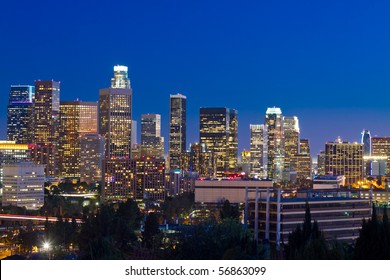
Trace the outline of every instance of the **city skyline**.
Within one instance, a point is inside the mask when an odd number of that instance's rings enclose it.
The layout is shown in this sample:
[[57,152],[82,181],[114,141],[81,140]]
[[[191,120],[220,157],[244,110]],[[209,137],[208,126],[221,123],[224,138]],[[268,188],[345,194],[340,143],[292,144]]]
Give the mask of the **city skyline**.
[[[386,12],[390,7],[390,3],[358,3],[346,1],[341,4],[335,2],[319,3],[247,3],[241,6],[246,16],[234,13],[233,2],[215,3],[206,3],[155,4],[156,10],[147,8],[143,3],[125,3],[121,12],[107,4],[89,6],[88,1],[78,4],[78,9],[72,9],[63,3],[56,3],[46,8],[54,12],[44,15],[40,5],[36,5],[27,3],[5,3],[1,13],[0,26],[5,30],[3,37],[5,43],[0,46],[1,74],[0,91],[4,96],[8,96],[11,85],[24,84],[33,85],[35,79],[61,81],[61,100],[68,101],[79,99],[85,101],[97,101],[100,88],[110,87],[108,78],[112,76],[112,66],[119,64],[129,66],[129,77],[132,82],[133,94],[133,119],[140,121],[141,114],[152,113],[161,114],[162,134],[168,140],[169,120],[169,95],[179,93],[188,97],[187,122],[197,128],[199,121],[199,107],[224,107],[237,109],[239,113],[239,151],[249,150],[249,123],[262,124],[267,107],[280,107],[286,116],[296,116],[300,119],[301,137],[310,139],[313,157],[325,148],[325,142],[335,140],[339,135],[348,142],[360,141],[360,132],[364,129],[370,130],[373,137],[390,135],[390,129],[382,125],[390,120],[386,106],[390,89],[388,80],[390,59],[387,51],[390,46],[389,40],[384,36],[390,28]],[[53,44],[41,44],[35,32],[45,30],[61,36],[53,36]],[[0,138],[6,139],[6,103],[0,107]],[[198,134],[195,129],[187,132],[187,144],[199,141]],[[126,36],[118,36],[122,31],[112,27],[119,22],[132,31]],[[114,42],[100,40],[100,35],[111,32]],[[20,14],[14,23],[8,10],[18,10]],[[29,47],[16,43],[23,37],[30,42]],[[27,20],[32,13],[40,19],[32,22]],[[92,15],[106,14],[104,22]],[[133,11],[131,20],[126,19],[127,11]],[[171,21],[166,21],[166,15],[172,15]],[[65,20],[70,17],[72,22]],[[203,21],[195,20],[201,17]]]

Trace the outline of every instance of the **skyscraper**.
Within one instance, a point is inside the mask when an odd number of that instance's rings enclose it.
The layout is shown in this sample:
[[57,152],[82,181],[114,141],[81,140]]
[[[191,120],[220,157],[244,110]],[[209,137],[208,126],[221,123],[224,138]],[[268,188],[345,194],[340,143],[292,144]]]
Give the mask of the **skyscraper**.
[[85,102],[77,100],[75,101],[60,101],[60,122],[59,157],[59,163],[60,175],[64,177],[80,177],[80,137],[86,134],[92,133],[96,134],[98,129],[98,111],[97,102]]
[[284,149],[282,115],[281,109],[276,107],[266,109],[265,124],[267,127],[267,133],[268,137],[267,141],[268,153],[267,166],[268,179],[275,181],[282,181],[283,164],[284,154]]
[[130,86],[130,80],[128,79],[127,68],[127,66],[114,66],[114,78],[111,79],[111,88],[100,89],[99,104],[99,133],[105,137],[106,145],[106,157],[111,158],[122,157],[127,158],[131,158],[131,144],[132,102],[132,90]]
[[46,176],[54,176],[58,175],[58,151],[60,119],[60,82],[52,81],[35,81],[35,88],[34,115],[33,126],[34,124],[34,143],[43,148],[47,153],[43,156],[44,162],[38,162],[41,164],[46,164],[45,171]]
[[371,135],[369,130],[363,130],[361,134],[362,135],[361,140],[361,144],[365,145],[364,146],[364,156],[371,156]]
[[250,177],[257,177],[262,178],[267,177],[267,129],[264,124],[250,124],[250,160],[251,168]]
[[282,128],[283,126],[284,142],[284,171],[288,173],[291,171],[291,165],[290,167],[291,160],[293,156],[298,154],[299,152],[300,141],[299,140],[300,131],[299,128],[299,122],[297,116],[289,117],[284,116],[283,119],[283,123]]
[[228,146],[228,171],[232,173],[237,173],[238,161],[238,111],[234,109],[229,109],[229,125]]
[[19,144],[23,144],[32,143],[33,137],[33,132],[32,134],[33,126],[33,106],[35,90],[34,86],[28,85],[11,85],[11,90],[10,90],[8,107],[7,122],[7,140],[11,141],[15,141]]
[[164,137],[161,136],[161,115],[157,114],[142,114],[141,117],[141,155],[148,156],[154,156],[160,158],[164,158]]
[[170,95],[170,119],[169,142],[169,166],[170,170],[179,169],[180,167],[180,154],[186,150],[186,96],[179,94]]
[[364,175],[363,170],[363,144],[344,142],[339,138],[334,142],[329,142],[325,144],[325,173],[327,174],[331,173],[334,175],[345,175],[345,183],[348,185],[356,182],[363,179]]
[[208,149],[204,144],[195,143],[190,145],[190,150],[181,154],[181,162],[180,169],[191,172],[197,172],[200,177],[210,178],[214,178],[216,173],[215,166],[215,161],[214,154],[210,151]]
[[300,143],[299,146],[300,144],[299,154],[300,154],[310,155],[310,148],[309,139],[300,139]]
[[223,108],[200,108],[200,144],[206,145],[211,152],[213,152],[216,159],[216,166],[217,177],[222,177],[227,173],[235,172],[237,167],[237,130],[238,126],[237,117],[237,111],[233,109]]
[[389,136],[381,137],[376,136],[371,138],[371,152],[372,156],[380,156],[387,157],[387,167],[386,174],[390,174],[390,138]]
[[100,181],[102,178],[102,162],[104,158],[105,152],[104,137],[98,134],[86,134],[81,136],[80,143],[80,181],[90,183]]

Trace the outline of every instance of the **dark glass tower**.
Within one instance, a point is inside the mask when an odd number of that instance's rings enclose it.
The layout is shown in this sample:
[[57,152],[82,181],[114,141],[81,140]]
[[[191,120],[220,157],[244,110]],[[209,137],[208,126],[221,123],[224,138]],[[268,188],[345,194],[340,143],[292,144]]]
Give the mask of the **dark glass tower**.
[[232,173],[236,171],[237,163],[237,146],[238,142],[237,137],[238,125],[237,110],[225,108],[200,108],[200,145],[206,145],[211,152],[213,152],[216,160],[216,171],[217,177],[222,177],[226,175],[226,173]]
[[371,156],[371,135],[369,130],[363,130],[361,134],[362,135],[361,142],[364,146],[364,156]]
[[32,131],[33,127],[32,125],[33,121],[33,110],[35,87],[30,85],[12,85],[10,90],[7,117],[7,140],[22,144],[32,143],[33,135]]
[[174,95],[170,95],[170,120],[169,143],[169,166],[170,170],[179,169],[180,167],[180,159],[181,153],[186,151],[186,96],[179,94]]

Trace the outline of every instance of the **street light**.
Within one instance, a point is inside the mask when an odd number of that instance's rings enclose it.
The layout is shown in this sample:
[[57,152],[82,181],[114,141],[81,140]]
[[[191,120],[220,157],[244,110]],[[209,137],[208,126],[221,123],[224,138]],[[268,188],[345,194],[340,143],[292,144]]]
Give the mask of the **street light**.
[[44,242],[43,245],[43,249],[47,252],[48,258],[50,261],[50,256],[51,244],[48,242]]

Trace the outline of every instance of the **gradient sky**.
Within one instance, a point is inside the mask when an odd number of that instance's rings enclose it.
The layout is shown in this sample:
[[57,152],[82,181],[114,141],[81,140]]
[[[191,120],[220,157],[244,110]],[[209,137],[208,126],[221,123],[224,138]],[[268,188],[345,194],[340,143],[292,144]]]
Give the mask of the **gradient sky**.
[[302,138],[310,138],[313,156],[324,148],[325,141],[332,141],[338,136],[350,141],[359,141],[362,129],[369,129],[373,135],[390,135],[390,36],[390,1],[331,0],[321,1],[228,1],[179,0],[175,1],[71,1],[0,1],[0,93],[3,98],[0,108],[0,139],[6,138],[6,105],[11,84],[32,84],[37,79],[52,79],[61,81],[61,100],[97,101],[99,88],[109,87],[115,64],[128,65],[133,92],[133,118],[139,121],[142,113],[162,113],[162,126],[164,137],[168,132],[169,95],[179,92],[187,96],[188,143],[199,140],[199,107],[227,107],[239,109],[239,150],[249,147],[249,123],[263,123],[266,107],[279,106],[284,115],[295,115],[299,118]]

